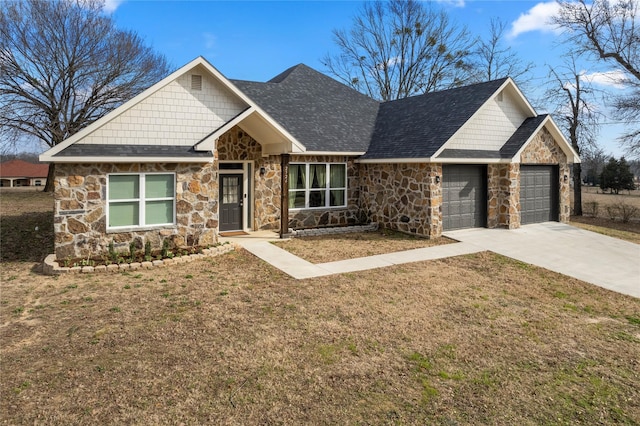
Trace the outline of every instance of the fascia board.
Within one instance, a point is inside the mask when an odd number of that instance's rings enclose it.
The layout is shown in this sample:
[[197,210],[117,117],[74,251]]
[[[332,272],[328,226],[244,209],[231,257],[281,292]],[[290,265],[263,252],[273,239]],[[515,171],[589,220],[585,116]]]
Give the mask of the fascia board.
[[121,157],[123,156],[113,157],[104,156],[98,157],[83,157],[77,156],[73,157],[49,157],[40,161],[45,161],[51,163],[199,163],[204,164],[213,162],[213,157],[208,159],[202,158],[176,157]]
[[330,151],[305,151],[307,152],[299,153],[294,154],[297,155],[304,155],[327,156],[352,156],[356,157],[361,156],[365,154],[365,152],[352,152]]
[[509,158],[441,158],[439,159],[435,159],[431,162],[436,162],[446,164],[491,164],[510,163],[513,161]]
[[533,139],[543,127],[548,126],[551,134],[557,141],[560,147],[567,156],[567,161],[574,163],[580,163],[581,161],[579,157],[555,123],[549,114],[540,124],[512,158],[510,162],[516,163],[520,163],[520,158],[522,153]]
[[212,151],[215,147],[215,141],[225,133],[250,115],[255,112],[255,108],[251,106],[247,109],[235,117],[231,120],[224,124],[202,140],[193,146],[194,150],[199,151]]
[[358,163],[369,164],[374,164],[397,163],[430,163],[434,162],[431,158],[427,157],[421,158],[399,158],[377,159],[358,159],[354,161]]

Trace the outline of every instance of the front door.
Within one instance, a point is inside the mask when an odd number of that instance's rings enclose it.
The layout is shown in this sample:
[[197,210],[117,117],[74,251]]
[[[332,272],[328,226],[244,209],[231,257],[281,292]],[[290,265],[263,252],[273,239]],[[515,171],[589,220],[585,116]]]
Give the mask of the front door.
[[243,230],[242,216],[243,197],[243,190],[242,186],[243,174],[229,174],[227,175],[220,175],[220,220],[219,227],[220,231]]

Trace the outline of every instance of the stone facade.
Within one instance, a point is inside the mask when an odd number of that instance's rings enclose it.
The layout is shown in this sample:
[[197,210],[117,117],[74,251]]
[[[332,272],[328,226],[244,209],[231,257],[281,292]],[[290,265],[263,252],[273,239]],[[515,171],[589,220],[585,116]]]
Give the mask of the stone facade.
[[[55,231],[56,253],[57,258],[95,256],[106,252],[110,241],[125,251],[133,240],[139,249],[149,240],[154,248],[160,248],[164,239],[169,239],[174,246],[210,245],[217,241],[218,223],[218,178],[220,161],[250,161],[252,165],[249,179],[254,201],[251,212],[253,230],[279,229],[281,216],[281,155],[262,156],[262,146],[237,126],[218,139],[213,163],[195,164],[60,164],[56,166],[55,187]],[[297,229],[376,223],[383,227],[432,238],[442,236],[442,188],[437,176],[442,177],[442,165],[438,163],[403,163],[381,164],[356,163],[356,158],[344,156],[318,156],[290,155],[290,162],[338,162],[347,164],[347,207],[310,210],[292,210],[289,214],[289,228]],[[166,172],[176,173],[176,225],[118,232],[106,231],[106,183],[108,173]],[[516,228],[520,226],[520,163],[507,164],[489,164],[487,169],[488,227]],[[560,188],[560,221],[567,222],[570,214],[569,195],[569,169],[566,156],[548,131],[543,128],[522,153],[520,160],[522,164],[558,164]]]
[[[58,258],[96,256],[106,253],[109,244],[112,240],[116,249],[127,250],[130,242],[134,241],[138,249],[142,249],[148,240],[154,249],[161,248],[164,239],[169,239],[172,246],[182,247],[198,245],[203,246],[215,244],[217,240],[218,216],[218,178],[213,164],[157,164],[151,163],[137,164],[57,164],[55,172],[55,200],[54,215],[55,253]],[[176,174],[176,226],[152,227],[128,231],[107,231],[106,215],[107,175],[111,173],[127,173],[153,172],[172,172]]]
[[327,226],[336,226],[353,225],[359,223],[359,212],[360,174],[358,165],[354,162],[354,158],[350,158],[345,156],[314,156],[290,155],[290,163],[347,163],[347,203],[346,207],[332,207],[320,209],[294,210],[289,210],[289,228],[294,229],[300,229]]
[[360,203],[364,220],[378,223],[382,226],[392,229],[433,238],[439,237],[442,232],[442,193],[441,184],[436,182],[436,176],[442,176],[442,165],[437,163],[422,163],[418,164],[397,163],[393,164],[361,164],[360,174],[361,176]]
[[559,172],[558,180],[560,184],[559,201],[559,221],[565,223],[569,221],[570,217],[570,185],[569,181],[570,171],[566,155],[548,131],[544,127],[534,138],[524,150],[521,154],[520,160],[522,164],[558,164]]
[[519,164],[512,163],[508,164],[489,164],[487,172],[488,178],[487,194],[488,198],[487,227],[489,228],[504,227],[510,229],[514,229],[520,227],[520,169]]
[[[281,169],[281,157],[272,155],[263,158],[261,145],[245,132],[236,126],[219,138],[216,145],[217,157],[218,161],[253,161],[252,175],[250,179],[253,183],[253,193],[254,203],[252,215],[253,223],[251,227],[253,230],[278,229],[280,225]],[[264,167],[264,175],[260,172]]]

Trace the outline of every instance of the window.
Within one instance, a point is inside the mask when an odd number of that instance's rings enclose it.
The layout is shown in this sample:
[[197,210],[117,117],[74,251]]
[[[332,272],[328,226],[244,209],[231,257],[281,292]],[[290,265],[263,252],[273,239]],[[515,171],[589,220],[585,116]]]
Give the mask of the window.
[[150,173],[148,174],[114,174],[108,176],[108,228],[131,227],[143,227],[174,224],[175,198],[175,174],[162,174]]
[[289,208],[293,209],[310,208],[341,207],[346,206],[346,164],[338,163],[292,163],[289,167]]

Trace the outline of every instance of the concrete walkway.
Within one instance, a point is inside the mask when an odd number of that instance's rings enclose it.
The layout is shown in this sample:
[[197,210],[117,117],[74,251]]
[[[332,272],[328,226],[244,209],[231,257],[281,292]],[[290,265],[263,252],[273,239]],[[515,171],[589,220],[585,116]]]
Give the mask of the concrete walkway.
[[221,241],[233,242],[296,279],[302,279],[341,273],[352,272],[420,261],[437,259],[489,250],[515,259],[551,270],[621,293],[640,298],[640,245],[624,241],[556,222],[528,225],[515,230],[477,228],[446,232],[445,236],[460,241],[456,243],[320,264],[312,264],[270,243],[279,240],[277,233],[263,231],[240,237],[221,238]]
[[481,250],[489,250],[518,260],[554,271],[621,293],[640,298],[640,245],[588,231],[565,224],[553,222],[527,225],[515,230],[493,229],[469,229],[446,232],[444,236],[475,246]]
[[228,241],[238,244],[248,251],[291,276],[297,279],[303,279],[342,273],[360,271],[413,262],[443,258],[478,252],[484,250],[472,244],[462,243],[448,244],[437,246],[410,250],[319,264],[313,264],[290,253],[270,243],[279,240],[277,234],[269,232],[258,232],[248,236],[221,238],[221,242]]

